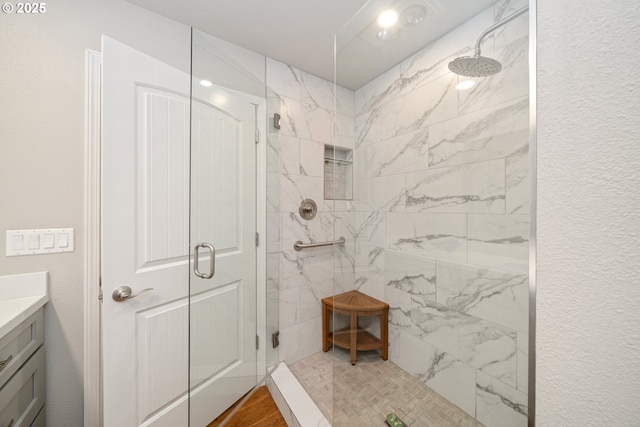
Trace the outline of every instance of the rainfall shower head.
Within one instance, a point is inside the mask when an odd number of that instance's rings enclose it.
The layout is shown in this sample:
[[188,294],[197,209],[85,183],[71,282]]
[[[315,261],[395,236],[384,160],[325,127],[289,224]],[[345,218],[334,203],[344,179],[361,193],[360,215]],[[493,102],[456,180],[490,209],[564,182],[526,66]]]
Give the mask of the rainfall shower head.
[[449,70],[456,74],[468,77],[488,77],[501,71],[502,65],[498,61],[491,58],[480,56],[472,56],[470,57],[460,57],[455,59],[448,64]]
[[493,75],[501,71],[502,65],[497,60],[490,58],[481,56],[481,44],[483,39],[490,33],[519,16],[528,11],[530,6],[526,5],[501,21],[484,30],[477,39],[475,47],[475,56],[461,57],[455,59],[448,64],[449,70],[456,74],[468,77],[485,77]]

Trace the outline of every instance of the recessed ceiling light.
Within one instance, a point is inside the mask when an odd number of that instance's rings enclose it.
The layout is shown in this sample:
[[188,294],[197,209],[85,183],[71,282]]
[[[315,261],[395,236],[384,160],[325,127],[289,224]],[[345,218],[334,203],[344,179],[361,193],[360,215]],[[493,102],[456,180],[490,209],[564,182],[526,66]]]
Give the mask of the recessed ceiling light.
[[476,82],[472,80],[463,80],[456,85],[456,89],[459,90],[466,90],[472,88],[474,85],[475,87]]
[[377,22],[380,27],[384,28],[388,28],[394,25],[398,20],[398,14],[394,9],[389,9],[382,12],[378,17]]
[[410,25],[414,25],[422,22],[425,18],[427,13],[427,9],[422,5],[412,5],[406,9],[403,13],[403,17],[405,22]]
[[386,28],[379,31],[378,30],[377,36],[380,41],[384,42],[388,42],[395,39],[399,36],[400,32],[400,28]]
[[205,87],[210,87],[212,86],[212,82],[207,80],[202,80],[201,79],[200,84]]

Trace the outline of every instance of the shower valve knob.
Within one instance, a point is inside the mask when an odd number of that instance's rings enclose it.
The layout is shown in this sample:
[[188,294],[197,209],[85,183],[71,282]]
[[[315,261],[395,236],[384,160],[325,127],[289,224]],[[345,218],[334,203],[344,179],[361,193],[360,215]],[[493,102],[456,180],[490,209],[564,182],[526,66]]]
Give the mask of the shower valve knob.
[[299,213],[303,219],[307,220],[311,220],[316,216],[317,210],[317,206],[315,202],[311,199],[304,199],[301,203],[299,209]]

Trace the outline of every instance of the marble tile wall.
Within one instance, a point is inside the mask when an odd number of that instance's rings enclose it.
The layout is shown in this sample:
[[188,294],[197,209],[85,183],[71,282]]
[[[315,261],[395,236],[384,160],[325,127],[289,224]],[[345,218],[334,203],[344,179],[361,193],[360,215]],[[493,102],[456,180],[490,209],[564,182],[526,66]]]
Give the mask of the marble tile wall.
[[446,64],[457,56],[470,55],[478,33],[528,3],[522,0],[502,0],[355,92],[355,176],[353,210],[355,246],[354,260],[357,288],[390,304],[390,359],[487,426],[526,426],[527,420],[529,187],[528,134],[528,14],[522,16],[488,36],[482,46],[483,54],[501,61],[504,70],[494,76],[478,80],[470,91],[456,91],[455,86],[461,78],[449,72]]
[[[324,165],[325,144],[350,149],[354,149],[354,92],[341,87],[336,88],[336,112],[334,117],[334,84],[276,60],[267,57],[268,119],[276,112],[281,115],[281,128],[277,130],[269,119],[268,143],[270,156],[270,173],[277,174],[280,189],[271,193],[269,222],[280,233],[269,249],[269,256],[278,259],[277,266],[270,276],[270,283],[279,290],[280,358],[289,364],[321,350],[321,299],[354,288],[354,217],[351,200],[326,200],[324,189],[325,182]],[[336,239],[342,234],[347,241],[343,248],[326,247],[294,251],[293,244],[299,240],[306,242],[322,242]],[[301,200],[312,198],[318,206],[317,216],[311,220],[304,219],[297,213]]]

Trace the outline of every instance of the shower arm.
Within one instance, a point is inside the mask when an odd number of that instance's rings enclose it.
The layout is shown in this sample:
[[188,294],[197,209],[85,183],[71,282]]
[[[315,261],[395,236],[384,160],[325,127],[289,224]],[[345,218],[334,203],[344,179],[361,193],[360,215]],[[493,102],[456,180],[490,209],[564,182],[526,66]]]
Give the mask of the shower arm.
[[483,40],[486,36],[500,27],[506,24],[529,10],[529,6],[527,5],[513,13],[502,20],[494,24],[482,32],[479,36],[476,42],[475,49],[475,57],[479,57],[481,53],[481,49],[480,46]]

